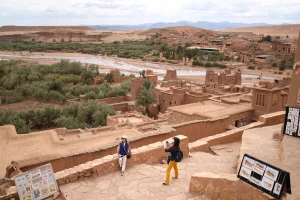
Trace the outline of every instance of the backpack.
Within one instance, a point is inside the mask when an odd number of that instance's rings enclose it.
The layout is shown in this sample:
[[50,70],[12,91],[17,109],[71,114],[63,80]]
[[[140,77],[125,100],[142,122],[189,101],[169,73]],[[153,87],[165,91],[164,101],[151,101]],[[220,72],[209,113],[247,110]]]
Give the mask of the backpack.
[[181,162],[183,158],[183,152],[179,149],[176,154],[175,161],[176,162]]

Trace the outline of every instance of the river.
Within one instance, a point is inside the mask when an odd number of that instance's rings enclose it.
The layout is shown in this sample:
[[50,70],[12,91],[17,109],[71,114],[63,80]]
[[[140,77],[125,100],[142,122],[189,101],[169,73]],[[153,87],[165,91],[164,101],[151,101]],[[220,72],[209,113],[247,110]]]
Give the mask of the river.
[[[133,74],[138,75],[139,71],[147,69],[152,69],[155,74],[159,74],[161,75],[166,73],[166,69],[157,64],[151,63],[146,63],[142,66],[131,64],[129,64],[123,61],[117,60],[113,58],[109,58],[100,56],[87,57],[81,56],[67,56],[33,55],[18,55],[0,54],[0,57],[28,58],[37,59],[49,59],[60,60],[64,59],[69,60],[72,62],[80,62],[82,63],[95,64],[115,68],[119,69],[121,73],[123,73],[126,75]],[[177,69],[177,76],[206,76],[206,71],[202,69],[182,69],[181,70],[179,66],[175,66],[171,69]],[[250,79],[254,79],[258,78],[258,75],[242,74],[242,78]],[[261,76],[261,79],[273,80],[277,78],[270,76]],[[99,69],[99,71],[107,74],[108,70]],[[162,76],[159,77],[162,79]],[[2,59],[5,60],[7,59]]]

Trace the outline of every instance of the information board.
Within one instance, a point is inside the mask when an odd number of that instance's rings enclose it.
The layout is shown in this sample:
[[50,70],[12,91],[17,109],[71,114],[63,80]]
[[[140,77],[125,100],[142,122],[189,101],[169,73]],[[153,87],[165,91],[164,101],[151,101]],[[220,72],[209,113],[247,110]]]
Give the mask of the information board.
[[283,192],[291,193],[290,174],[287,172],[271,165],[266,163],[247,154],[244,154],[244,156],[237,176],[242,180],[259,189],[273,197],[280,199]]
[[21,174],[14,177],[15,182],[18,192],[20,200],[40,200],[48,197],[52,195],[57,191],[58,191],[58,187],[56,182],[51,164],[48,164],[44,165],[34,169]]
[[300,137],[300,117],[299,119],[300,113],[300,108],[287,107],[286,110],[285,120],[284,127],[284,134],[287,135],[298,137]]

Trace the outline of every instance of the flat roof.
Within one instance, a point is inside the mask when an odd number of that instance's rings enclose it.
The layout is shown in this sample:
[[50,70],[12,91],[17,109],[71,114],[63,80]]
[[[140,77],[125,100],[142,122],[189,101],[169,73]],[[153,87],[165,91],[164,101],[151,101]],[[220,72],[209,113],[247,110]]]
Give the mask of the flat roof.
[[236,114],[236,113],[248,111],[253,110],[251,107],[251,103],[246,103],[232,104],[228,104],[211,101],[204,101],[206,102],[202,102],[178,106],[167,108],[170,110],[183,113],[189,115],[198,115],[210,118],[213,118]]
[[155,88],[155,89],[163,91],[166,91],[171,90],[170,87],[161,87],[160,83],[159,85],[158,83]]

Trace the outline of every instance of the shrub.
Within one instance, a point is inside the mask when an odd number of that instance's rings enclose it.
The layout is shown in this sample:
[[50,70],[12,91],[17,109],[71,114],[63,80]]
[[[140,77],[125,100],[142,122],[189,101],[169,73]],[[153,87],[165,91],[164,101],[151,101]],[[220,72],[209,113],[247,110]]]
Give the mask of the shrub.
[[8,111],[0,112],[0,126],[7,124],[11,124],[15,126],[18,134],[28,133],[33,129],[42,129],[51,126],[55,125],[61,127],[65,127],[71,129],[75,128],[96,127],[100,125],[106,125],[106,115],[115,115],[115,111],[111,106],[104,103],[90,102],[89,103],[75,104],[64,107],[62,110],[51,106],[48,106],[43,109],[30,110],[18,112],[16,111]]
[[247,69],[254,70],[255,70],[255,67],[253,66],[248,66]]
[[205,67],[211,67],[213,65],[209,62],[207,62],[206,64],[205,62]]

